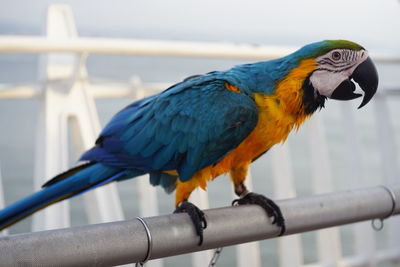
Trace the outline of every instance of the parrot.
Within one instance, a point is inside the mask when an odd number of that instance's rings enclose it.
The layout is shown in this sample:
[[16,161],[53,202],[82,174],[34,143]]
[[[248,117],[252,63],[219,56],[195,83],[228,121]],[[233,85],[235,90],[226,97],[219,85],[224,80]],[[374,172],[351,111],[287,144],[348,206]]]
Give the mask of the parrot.
[[223,174],[229,174],[237,199],[233,202],[238,205],[254,204],[261,206],[273,224],[280,228],[279,235],[283,235],[286,229],[284,217],[279,206],[272,200],[262,195],[249,191],[244,184],[251,163],[256,160],[276,144],[284,142],[292,130],[296,129],[315,112],[324,108],[327,99],[342,100],[352,100],[363,96],[359,109],[372,99],[378,88],[378,75],[377,70],[367,50],[359,44],[345,40],[325,40],[306,45],[294,52],[281,58],[235,66],[228,70],[214,71],[204,74],[191,76],[159,93],[136,101],[119,111],[102,130],[93,147],[80,156],[80,164],[56,176],[45,183],[41,190],[0,210],[0,230],[13,224],[47,206],[109,183],[128,179],[148,174],[150,185],[160,186],[168,193],[175,191],[175,213],[187,213],[199,238],[199,245],[203,244],[203,233],[208,224],[204,212],[188,200],[192,191],[199,187],[205,190],[208,182]]

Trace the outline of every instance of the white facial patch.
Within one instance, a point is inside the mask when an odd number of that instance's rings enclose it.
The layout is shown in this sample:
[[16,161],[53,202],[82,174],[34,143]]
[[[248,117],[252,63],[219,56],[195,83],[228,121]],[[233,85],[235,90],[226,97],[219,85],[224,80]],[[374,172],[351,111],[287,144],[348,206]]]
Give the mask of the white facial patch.
[[322,56],[321,56],[316,59],[317,63],[317,68],[310,77],[310,81],[315,89],[319,94],[323,96],[330,97],[335,89],[345,80],[351,76],[353,72],[362,62],[368,58],[368,52],[364,50],[356,51],[344,49],[335,49]]
[[312,74],[310,78],[310,80],[313,86],[317,91],[318,89],[319,94],[323,96],[330,97],[335,89],[345,80],[349,77],[348,76],[337,74],[339,73],[334,73],[327,71],[321,70],[323,71],[317,71]]

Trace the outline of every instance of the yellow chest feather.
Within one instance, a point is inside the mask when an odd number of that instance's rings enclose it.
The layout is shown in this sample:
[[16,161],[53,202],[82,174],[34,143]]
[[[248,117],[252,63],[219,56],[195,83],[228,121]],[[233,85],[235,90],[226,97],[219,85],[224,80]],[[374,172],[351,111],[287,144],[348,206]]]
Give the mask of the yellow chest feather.
[[315,68],[315,59],[303,60],[299,66],[291,71],[284,80],[279,83],[273,95],[264,95],[256,93],[254,98],[259,111],[258,123],[255,128],[247,138],[235,149],[230,153],[220,162],[209,169],[213,178],[219,175],[227,172],[234,167],[248,164],[254,159],[277,143],[284,142],[293,128],[298,128],[309,115],[305,113],[303,106],[303,95],[302,86],[305,79]]

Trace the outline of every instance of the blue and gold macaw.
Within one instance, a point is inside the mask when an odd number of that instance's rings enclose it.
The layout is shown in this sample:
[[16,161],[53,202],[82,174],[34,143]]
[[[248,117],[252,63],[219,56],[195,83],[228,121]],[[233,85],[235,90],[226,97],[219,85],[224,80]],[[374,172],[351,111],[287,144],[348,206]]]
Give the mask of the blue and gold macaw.
[[176,191],[176,212],[188,212],[202,243],[202,232],[206,225],[204,213],[187,200],[196,187],[206,188],[207,182],[225,173],[229,173],[238,197],[237,204],[257,204],[263,207],[274,223],[281,227],[281,235],[285,230],[284,219],[278,206],[271,200],[261,195],[249,192],[245,187],[244,182],[250,164],[277,143],[285,141],[291,130],[300,126],[305,119],[324,106],[326,99],[351,100],[363,95],[355,92],[354,79],[365,93],[360,108],[368,103],[376,92],[378,84],[377,71],[366,50],[356,43],[342,40],[328,40],[310,44],[287,56],[274,60],[236,66],[226,71],[215,71],[202,75],[192,76],[160,93],[132,103],[115,115],[102,131],[93,148],[84,153],[80,160],[86,162],[55,177],[43,185],[43,189],[7,207],[0,212],[0,230],[51,204],[114,181],[121,181],[148,173],[152,186],[160,185],[169,193]]

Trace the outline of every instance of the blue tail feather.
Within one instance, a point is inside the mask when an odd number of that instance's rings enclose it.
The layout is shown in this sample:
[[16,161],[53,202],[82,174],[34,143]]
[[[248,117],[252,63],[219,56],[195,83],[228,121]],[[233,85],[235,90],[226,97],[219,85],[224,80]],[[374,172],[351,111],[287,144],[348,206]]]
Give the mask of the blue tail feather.
[[178,177],[169,174],[161,171],[155,171],[149,173],[150,178],[149,176],[150,183],[154,186],[156,186],[161,185],[165,191],[165,192],[169,194],[173,192],[176,188],[176,184],[178,179]]
[[110,182],[117,180],[123,180],[128,175],[131,177],[136,176],[134,171],[127,173],[122,169],[106,166],[98,163],[85,166],[76,173],[76,168],[71,169],[71,176],[68,176],[68,172],[63,174],[63,179],[49,185],[45,187],[41,190],[23,199],[12,204],[0,211],[0,230],[1,230],[17,222],[35,212],[46,207],[47,206],[59,201],[69,198]]

